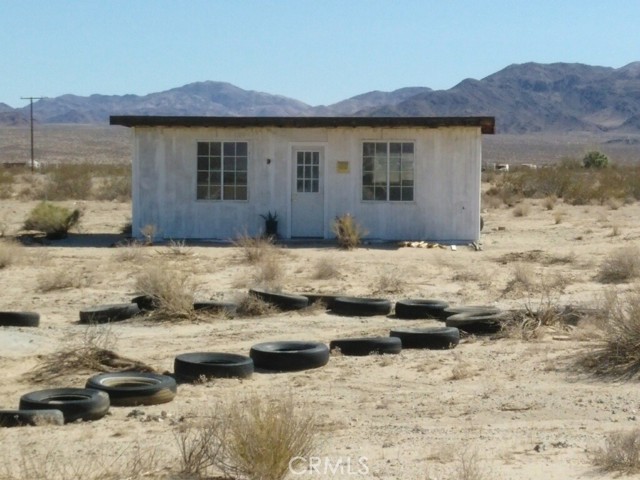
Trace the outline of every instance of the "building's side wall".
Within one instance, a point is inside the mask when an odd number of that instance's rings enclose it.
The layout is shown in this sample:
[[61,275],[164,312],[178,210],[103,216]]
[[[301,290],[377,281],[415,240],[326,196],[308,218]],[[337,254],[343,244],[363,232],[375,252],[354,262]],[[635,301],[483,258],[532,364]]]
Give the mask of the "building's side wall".
[[[291,230],[292,149],[296,146],[323,146],[325,155],[324,182],[325,186],[324,205],[317,207],[324,209],[324,237],[332,238],[331,223],[336,216],[350,212],[369,232],[369,237],[380,239],[419,239],[445,241],[473,241],[479,238],[481,144],[481,129],[474,127],[451,127],[435,129],[405,128],[332,128],[328,129],[250,128],[225,129],[144,127],[135,129],[133,177],[133,209],[132,228],[136,236],[147,223],[155,226],[159,236],[166,238],[199,238],[230,239],[242,234],[257,235],[264,229],[264,222],[260,216],[269,210],[278,212],[280,236],[289,237]],[[361,201],[362,141],[415,141],[415,196],[413,202],[365,202]],[[196,200],[196,175],[197,141],[247,141],[249,148],[249,199],[245,201],[214,201]],[[349,162],[349,173],[339,173],[336,166],[339,161]]]

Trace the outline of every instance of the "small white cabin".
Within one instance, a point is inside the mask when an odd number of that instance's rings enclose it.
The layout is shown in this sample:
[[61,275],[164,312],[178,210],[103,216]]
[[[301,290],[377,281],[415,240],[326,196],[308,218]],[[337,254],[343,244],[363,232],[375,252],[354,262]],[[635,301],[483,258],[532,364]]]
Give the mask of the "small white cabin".
[[132,229],[134,236],[140,236],[144,226],[154,225],[158,237],[168,239],[232,239],[244,234],[257,235],[265,231],[264,215],[277,213],[279,238],[333,238],[332,225],[335,218],[349,212],[368,233],[367,238],[383,240],[423,240],[455,243],[477,241],[480,234],[480,194],[482,155],[482,134],[494,134],[494,117],[203,117],[111,116],[110,124],[131,127],[133,132]]

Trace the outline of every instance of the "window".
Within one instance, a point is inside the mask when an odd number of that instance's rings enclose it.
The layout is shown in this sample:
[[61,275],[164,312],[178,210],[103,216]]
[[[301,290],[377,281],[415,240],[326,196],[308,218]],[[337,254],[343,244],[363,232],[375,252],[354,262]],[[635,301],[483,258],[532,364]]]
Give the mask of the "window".
[[412,201],[414,197],[414,144],[410,142],[363,142],[362,199],[366,201]]
[[297,151],[296,166],[297,171],[296,178],[296,188],[298,193],[319,193],[319,164],[320,152],[316,151]]
[[247,142],[198,142],[197,147],[197,200],[247,200]]

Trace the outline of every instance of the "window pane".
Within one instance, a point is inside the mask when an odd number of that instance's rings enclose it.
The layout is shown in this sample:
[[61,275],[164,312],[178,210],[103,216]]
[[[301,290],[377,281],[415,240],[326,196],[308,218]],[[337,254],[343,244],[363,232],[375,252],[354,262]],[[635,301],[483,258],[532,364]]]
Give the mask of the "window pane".
[[209,168],[209,162],[208,157],[198,157],[197,164],[197,170],[208,170]]
[[302,179],[298,179],[297,182],[297,189],[296,187],[297,192],[303,192],[303,181]]
[[401,200],[401,191],[400,187],[390,187],[389,192],[389,200],[392,201],[397,201]]
[[220,157],[212,157],[210,160],[210,169],[213,170],[220,170],[221,168],[221,161]]
[[374,154],[375,150],[375,144],[371,142],[366,142],[364,143],[363,144],[363,157],[366,156],[371,156]]
[[363,171],[373,171],[374,167],[374,161],[372,157],[366,157],[364,158],[363,159]]
[[304,163],[304,152],[297,152],[297,164],[300,165]]
[[237,142],[236,145],[236,155],[239,156],[247,156],[247,143],[245,142]]
[[313,165],[319,165],[319,152],[313,152],[313,159],[312,161]]
[[366,201],[371,200],[373,200],[373,187],[369,187],[365,186],[362,190],[362,199]]
[[241,171],[246,171],[247,169],[247,157],[237,157],[236,160],[236,170]]
[[235,170],[235,159],[232,157],[224,157],[224,170],[227,171],[231,170]]
[[298,166],[297,167],[297,177],[298,179],[302,179],[304,176],[304,167],[300,165]]
[[311,177],[311,167],[309,166],[305,166],[304,169],[304,175],[306,179],[312,178]]
[[319,166],[313,166],[312,168],[312,172],[311,172],[313,180],[314,179],[318,179],[319,177]]
[[382,187],[376,186],[375,188],[374,197],[375,195],[375,200],[382,201],[388,200],[387,199],[387,194],[386,187]]
[[402,200],[405,201],[413,201],[413,192],[414,192],[413,188],[402,188]]
[[205,184],[205,186],[198,186],[197,189],[197,199],[207,199],[208,197],[208,188]]
[[219,171],[211,171],[209,175],[209,180],[210,184],[215,185],[220,185],[221,183],[221,172]]
[[220,200],[221,198],[221,190],[219,186],[210,186],[209,198],[215,200]]
[[373,174],[371,173],[366,173],[364,174],[363,175],[363,179],[362,181],[363,185],[372,185],[373,183]]
[[310,192],[311,190],[311,180],[306,179],[305,181],[304,179],[304,191],[306,192]]
[[311,162],[312,152],[305,152],[305,164],[310,164]]
[[226,142],[224,143],[223,152],[224,156],[235,156],[236,144],[233,142]]
[[312,180],[312,189],[311,191],[315,193],[319,192],[319,180],[315,179],[317,180]]
[[390,157],[389,162],[389,170],[392,171],[399,171],[401,166],[400,158],[398,157]]
[[205,172],[198,171],[197,174],[197,184],[206,184],[208,183],[209,173],[205,171]]
[[413,159],[406,159],[404,156],[401,163],[401,167],[403,171],[403,172],[408,171],[414,172],[413,171]]
[[247,200],[248,196],[248,190],[246,186],[241,186],[236,188],[236,199],[239,200]]
[[400,186],[400,173],[398,172],[390,172],[389,177],[389,185],[392,186]]
[[375,150],[376,154],[376,156],[382,156],[386,157],[387,153],[387,144],[382,142],[380,142],[375,144],[376,146]]
[[223,198],[226,200],[231,200],[235,199],[235,188],[232,186],[224,186],[223,189]]
[[208,153],[212,156],[220,156],[221,154],[221,142],[213,142],[209,144],[210,152]]
[[400,143],[397,143],[393,142],[395,143],[390,143],[390,155],[398,155],[402,152],[402,148]]
[[247,173],[245,172],[240,172],[236,173],[236,185],[239,186],[246,186],[247,184]]
[[413,143],[403,143],[402,146],[402,152],[404,157],[404,154],[413,154],[414,152],[414,147]]
[[223,183],[225,187],[228,186],[234,186],[235,184],[235,172],[226,172],[225,170],[223,178]]
[[197,155],[200,156],[205,156],[209,154],[209,143],[203,142],[198,142],[197,145]]

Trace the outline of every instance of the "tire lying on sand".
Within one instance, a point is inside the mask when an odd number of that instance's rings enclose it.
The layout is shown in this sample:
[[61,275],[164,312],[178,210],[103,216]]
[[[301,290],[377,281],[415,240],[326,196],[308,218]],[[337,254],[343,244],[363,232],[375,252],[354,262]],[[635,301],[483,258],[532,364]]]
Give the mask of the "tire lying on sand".
[[322,367],[328,363],[330,355],[330,351],[325,344],[316,342],[294,341],[277,341],[257,344],[251,347],[250,354],[256,368],[275,371],[297,371]]
[[132,406],[160,404],[170,402],[175,397],[177,390],[176,382],[172,377],[152,373],[134,372],[120,372],[116,373],[108,373],[96,375],[88,379],[84,388],[105,391],[108,395],[112,406]]
[[307,297],[309,305],[318,304],[316,303],[321,303],[325,305],[327,309],[332,309],[335,299],[341,295],[326,294],[302,293],[300,295]]
[[93,389],[71,388],[59,388],[36,391],[25,394],[20,398],[19,407],[20,410],[33,410],[54,409],[59,410],[63,413],[65,423],[69,423],[78,420],[86,421],[99,419],[105,416],[110,406],[109,396],[106,392]]
[[402,343],[399,338],[391,337],[361,337],[357,338],[349,338],[332,340],[329,346],[330,350],[339,349],[342,355],[353,356],[363,356],[371,354],[397,354],[401,352],[402,348]]
[[443,310],[443,314],[446,315],[445,319],[453,315],[464,313],[489,314],[497,314],[502,312],[502,310],[498,308],[493,306],[483,305],[462,305],[460,306],[449,306]]
[[0,311],[0,326],[32,327],[38,327],[40,322],[40,317],[39,313],[22,311]]
[[502,327],[502,323],[506,318],[508,313],[499,311],[498,313],[470,312],[456,314],[447,318],[446,323],[447,327],[455,327],[468,333],[475,334],[490,334],[499,332]]
[[60,410],[52,409],[45,409],[43,410],[0,410],[0,427],[38,426],[51,425],[64,425],[64,415]]
[[252,289],[248,290],[250,294],[255,296],[267,303],[273,305],[279,309],[285,311],[298,310],[307,307],[309,303],[309,299],[305,296],[275,292],[261,289]]
[[332,312],[339,315],[350,316],[364,316],[387,315],[391,312],[391,302],[385,299],[377,298],[347,297],[337,297],[333,302],[331,309]]
[[174,358],[174,373],[178,382],[189,383],[200,381],[201,377],[210,378],[246,378],[252,375],[254,371],[254,363],[252,359],[246,356],[227,353],[207,352],[182,353]]
[[227,302],[211,301],[198,301],[193,304],[194,310],[199,311],[203,311],[209,313],[223,313],[232,314],[236,312],[237,308],[237,304]]
[[87,324],[97,324],[114,322],[128,319],[140,313],[140,309],[136,303],[124,303],[122,304],[110,304],[102,305],[86,308],[80,311],[80,323]]
[[398,318],[405,319],[428,319],[430,318],[443,321],[446,319],[449,314],[444,311],[449,305],[448,303],[441,300],[433,299],[408,299],[397,301],[395,305],[395,313]]
[[136,304],[141,311],[153,311],[158,307],[158,303],[157,299],[150,295],[140,295],[132,298],[131,302]]
[[437,327],[433,328],[424,328],[420,329],[402,328],[392,329],[389,336],[399,338],[402,343],[402,347],[408,349],[450,349],[454,348],[458,345],[460,338],[459,329],[451,327]]

